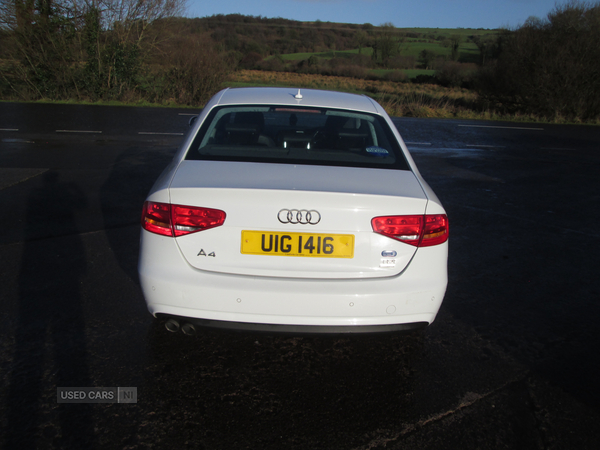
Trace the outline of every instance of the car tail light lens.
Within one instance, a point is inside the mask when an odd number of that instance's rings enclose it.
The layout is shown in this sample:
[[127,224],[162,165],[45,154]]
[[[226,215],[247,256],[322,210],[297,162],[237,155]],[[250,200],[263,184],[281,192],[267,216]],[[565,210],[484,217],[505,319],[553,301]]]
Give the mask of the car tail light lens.
[[171,214],[170,206],[169,204],[150,202],[145,202],[143,208],[141,224],[142,222],[142,227],[148,231],[159,234],[169,236],[173,236],[171,225],[170,212]]
[[172,236],[177,237],[196,232],[220,226],[224,223],[227,214],[223,211],[215,209],[171,204],[148,201],[144,203],[141,223],[143,228],[151,232],[167,236]]
[[449,234],[449,227],[447,215],[425,215],[425,225],[422,239],[419,246],[423,247],[441,244],[447,241]]
[[195,232],[217,227],[223,224],[226,216],[225,212],[215,209],[176,205],[171,205],[171,215],[174,232],[176,237]]
[[372,227],[375,232],[414,246],[423,247],[437,245],[441,244],[447,241],[449,233],[448,219],[446,215],[408,215],[404,216],[390,216],[376,217],[372,219]]

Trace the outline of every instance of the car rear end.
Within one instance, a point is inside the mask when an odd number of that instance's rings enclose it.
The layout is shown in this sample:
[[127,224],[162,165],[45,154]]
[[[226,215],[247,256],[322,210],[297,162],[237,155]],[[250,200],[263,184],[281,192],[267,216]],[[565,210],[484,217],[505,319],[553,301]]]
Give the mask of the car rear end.
[[[370,99],[343,94],[330,97],[318,91],[303,91],[302,101],[287,99],[285,90],[267,90],[257,103],[256,92],[246,88],[243,92],[225,93],[209,104],[177,157],[156,184],[144,204],[139,269],[141,285],[151,314],[173,319],[173,323],[188,323],[228,328],[304,332],[329,332],[348,333],[416,329],[433,322],[446,290],[448,221],[444,209],[421,177],[387,115]],[[338,98],[353,104],[351,109]]]

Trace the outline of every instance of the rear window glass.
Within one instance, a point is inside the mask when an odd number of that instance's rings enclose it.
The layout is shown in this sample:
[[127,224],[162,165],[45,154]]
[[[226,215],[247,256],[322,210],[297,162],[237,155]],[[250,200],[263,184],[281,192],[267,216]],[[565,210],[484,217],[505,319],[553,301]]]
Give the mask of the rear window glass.
[[410,170],[397,141],[385,120],[378,115],[323,108],[276,106],[224,106],[213,109],[205,120],[185,159],[300,164],[384,168]]

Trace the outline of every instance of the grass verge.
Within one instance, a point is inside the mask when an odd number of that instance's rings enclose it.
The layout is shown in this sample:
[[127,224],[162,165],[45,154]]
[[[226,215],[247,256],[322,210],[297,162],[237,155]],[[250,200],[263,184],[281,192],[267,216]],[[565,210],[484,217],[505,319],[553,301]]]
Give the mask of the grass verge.
[[368,95],[378,101],[391,116],[402,117],[436,118],[503,121],[542,123],[571,123],[559,118],[553,121],[535,115],[515,114],[502,114],[484,107],[476,92],[460,88],[447,88],[437,85],[406,83],[357,79],[344,77],[284,72],[273,72],[250,70],[242,70],[232,74],[224,85],[230,87],[241,87],[264,86],[321,89]]

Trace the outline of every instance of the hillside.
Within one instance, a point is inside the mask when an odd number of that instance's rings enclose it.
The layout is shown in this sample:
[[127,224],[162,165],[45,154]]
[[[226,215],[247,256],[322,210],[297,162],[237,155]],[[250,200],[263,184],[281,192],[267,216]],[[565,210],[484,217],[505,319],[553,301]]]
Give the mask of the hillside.
[[393,28],[388,25],[376,26],[367,23],[362,25],[325,22],[302,22],[280,18],[270,19],[261,17],[245,16],[235,14],[190,19],[184,18],[171,18],[158,21],[154,27],[156,32],[162,35],[177,34],[193,34],[208,37],[217,45],[220,51],[228,54],[240,63],[249,56],[254,61],[271,56],[282,55],[286,61],[306,59],[313,55],[320,58],[345,57],[354,54],[372,56],[374,44],[383,37],[394,42],[397,47],[392,50],[395,56],[413,57],[417,60],[423,51],[431,52],[443,57],[451,58],[453,39],[460,39],[458,61],[477,63],[480,59],[480,53],[476,41],[498,35],[499,30],[476,29],[401,28]]

